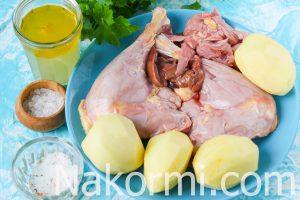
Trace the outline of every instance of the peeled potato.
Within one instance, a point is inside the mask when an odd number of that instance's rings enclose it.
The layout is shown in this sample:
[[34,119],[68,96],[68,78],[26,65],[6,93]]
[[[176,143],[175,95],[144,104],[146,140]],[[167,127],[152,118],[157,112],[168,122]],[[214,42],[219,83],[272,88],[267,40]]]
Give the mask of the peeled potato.
[[226,173],[230,172],[234,172],[238,173],[239,177],[232,176],[228,176],[225,183],[225,187],[228,189],[237,185],[240,181],[243,175],[248,172],[252,172],[256,171],[258,167],[258,163],[259,153],[257,145],[250,140],[249,138],[245,137],[230,135],[221,135],[213,138],[207,141],[199,147],[194,158],[193,162],[193,166],[196,176],[197,182],[211,188],[217,189],[221,189],[221,182],[222,178]]
[[110,164],[110,173],[115,174],[119,172],[127,173],[135,170],[140,167],[143,163],[144,155],[144,148],[141,140],[136,130],[132,121],[125,117],[121,115],[117,114],[110,114],[99,117],[94,123],[92,127],[86,136],[82,143],[82,148],[84,152],[87,156],[98,169],[104,172],[106,168],[106,164]]
[[296,74],[295,65],[289,52],[281,45],[274,40],[264,35],[255,33],[256,34],[251,34],[245,38],[241,45],[237,49],[235,52],[235,61],[238,67],[243,74],[245,76],[251,81],[262,89],[271,94],[278,95],[284,95],[289,92],[292,88],[295,82]]
[[148,190],[154,193],[164,191],[167,187],[165,183],[165,175],[169,173],[170,177],[168,184],[170,189],[177,185],[178,177],[174,176],[171,176],[171,173],[176,172],[180,174],[184,173],[187,167],[193,150],[193,146],[190,140],[186,134],[176,131],[170,131],[153,137],[149,141],[147,145],[145,154],[144,163],[144,173]]

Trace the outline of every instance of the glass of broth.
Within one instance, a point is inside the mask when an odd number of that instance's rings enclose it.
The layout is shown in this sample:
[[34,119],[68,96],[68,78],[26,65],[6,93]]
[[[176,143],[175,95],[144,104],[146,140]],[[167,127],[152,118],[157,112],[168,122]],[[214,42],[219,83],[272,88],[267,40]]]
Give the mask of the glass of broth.
[[79,47],[80,41],[80,35],[82,27],[82,16],[79,5],[77,4],[75,0],[23,0],[18,5],[13,15],[13,24],[15,32],[22,44],[26,53],[33,75],[35,79],[43,79],[52,80],[65,85],[67,84],[70,75],[75,65],[79,58],[80,51]]

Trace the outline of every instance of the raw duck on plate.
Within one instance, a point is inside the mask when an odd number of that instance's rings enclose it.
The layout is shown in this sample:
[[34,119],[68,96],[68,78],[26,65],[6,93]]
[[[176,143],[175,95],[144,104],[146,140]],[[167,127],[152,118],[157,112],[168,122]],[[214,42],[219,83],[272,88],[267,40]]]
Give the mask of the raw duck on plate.
[[97,117],[110,113],[118,113],[126,116],[133,121],[141,138],[147,138],[171,130],[186,132],[197,147],[209,138],[222,134],[232,134],[246,136],[250,138],[265,136],[274,130],[277,124],[276,107],[273,97],[256,86],[247,79],[239,72],[233,69],[235,65],[233,55],[235,49],[242,41],[246,33],[235,30],[226,23],[217,12],[197,14],[189,20],[185,29],[183,35],[173,35],[165,8],[156,8],[153,12],[152,20],[146,27],[143,33],[126,49],[115,58],[100,74],[94,83],[86,98],[79,106],[79,110],[83,127],[86,133],[90,129]]

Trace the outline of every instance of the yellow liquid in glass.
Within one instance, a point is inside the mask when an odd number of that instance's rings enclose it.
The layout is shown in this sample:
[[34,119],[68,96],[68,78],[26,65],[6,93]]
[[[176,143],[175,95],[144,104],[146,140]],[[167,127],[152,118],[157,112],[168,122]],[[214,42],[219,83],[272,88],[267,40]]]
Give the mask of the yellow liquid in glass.
[[[24,16],[20,28],[21,32],[25,37],[34,42],[43,43],[56,43],[68,37],[75,30],[77,23],[75,14],[62,6],[54,5],[45,5],[33,9]],[[25,44],[24,47],[33,73],[35,78],[53,80],[66,85],[71,72],[79,57],[79,44],[80,32],[79,30],[70,42],[50,48],[40,48],[29,46]]]

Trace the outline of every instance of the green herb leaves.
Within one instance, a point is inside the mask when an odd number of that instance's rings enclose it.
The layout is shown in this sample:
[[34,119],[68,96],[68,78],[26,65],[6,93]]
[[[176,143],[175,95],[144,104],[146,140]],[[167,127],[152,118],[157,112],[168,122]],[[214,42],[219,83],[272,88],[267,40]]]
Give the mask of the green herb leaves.
[[98,43],[108,42],[109,43],[116,46],[120,45],[120,39],[129,35],[138,29],[138,27],[130,24],[126,18],[130,17],[139,11],[143,11],[148,9],[148,8],[154,0],[77,0],[78,4],[79,4],[82,11],[83,17],[83,21],[82,38],[85,39],[87,38],[91,40],[95,38]]
[[199,2],[197,1],[196,1],[193,3],[188,5],[184,5],[180,8],[185,9],[192,9],[197,10],[201,9],[201,6]]

